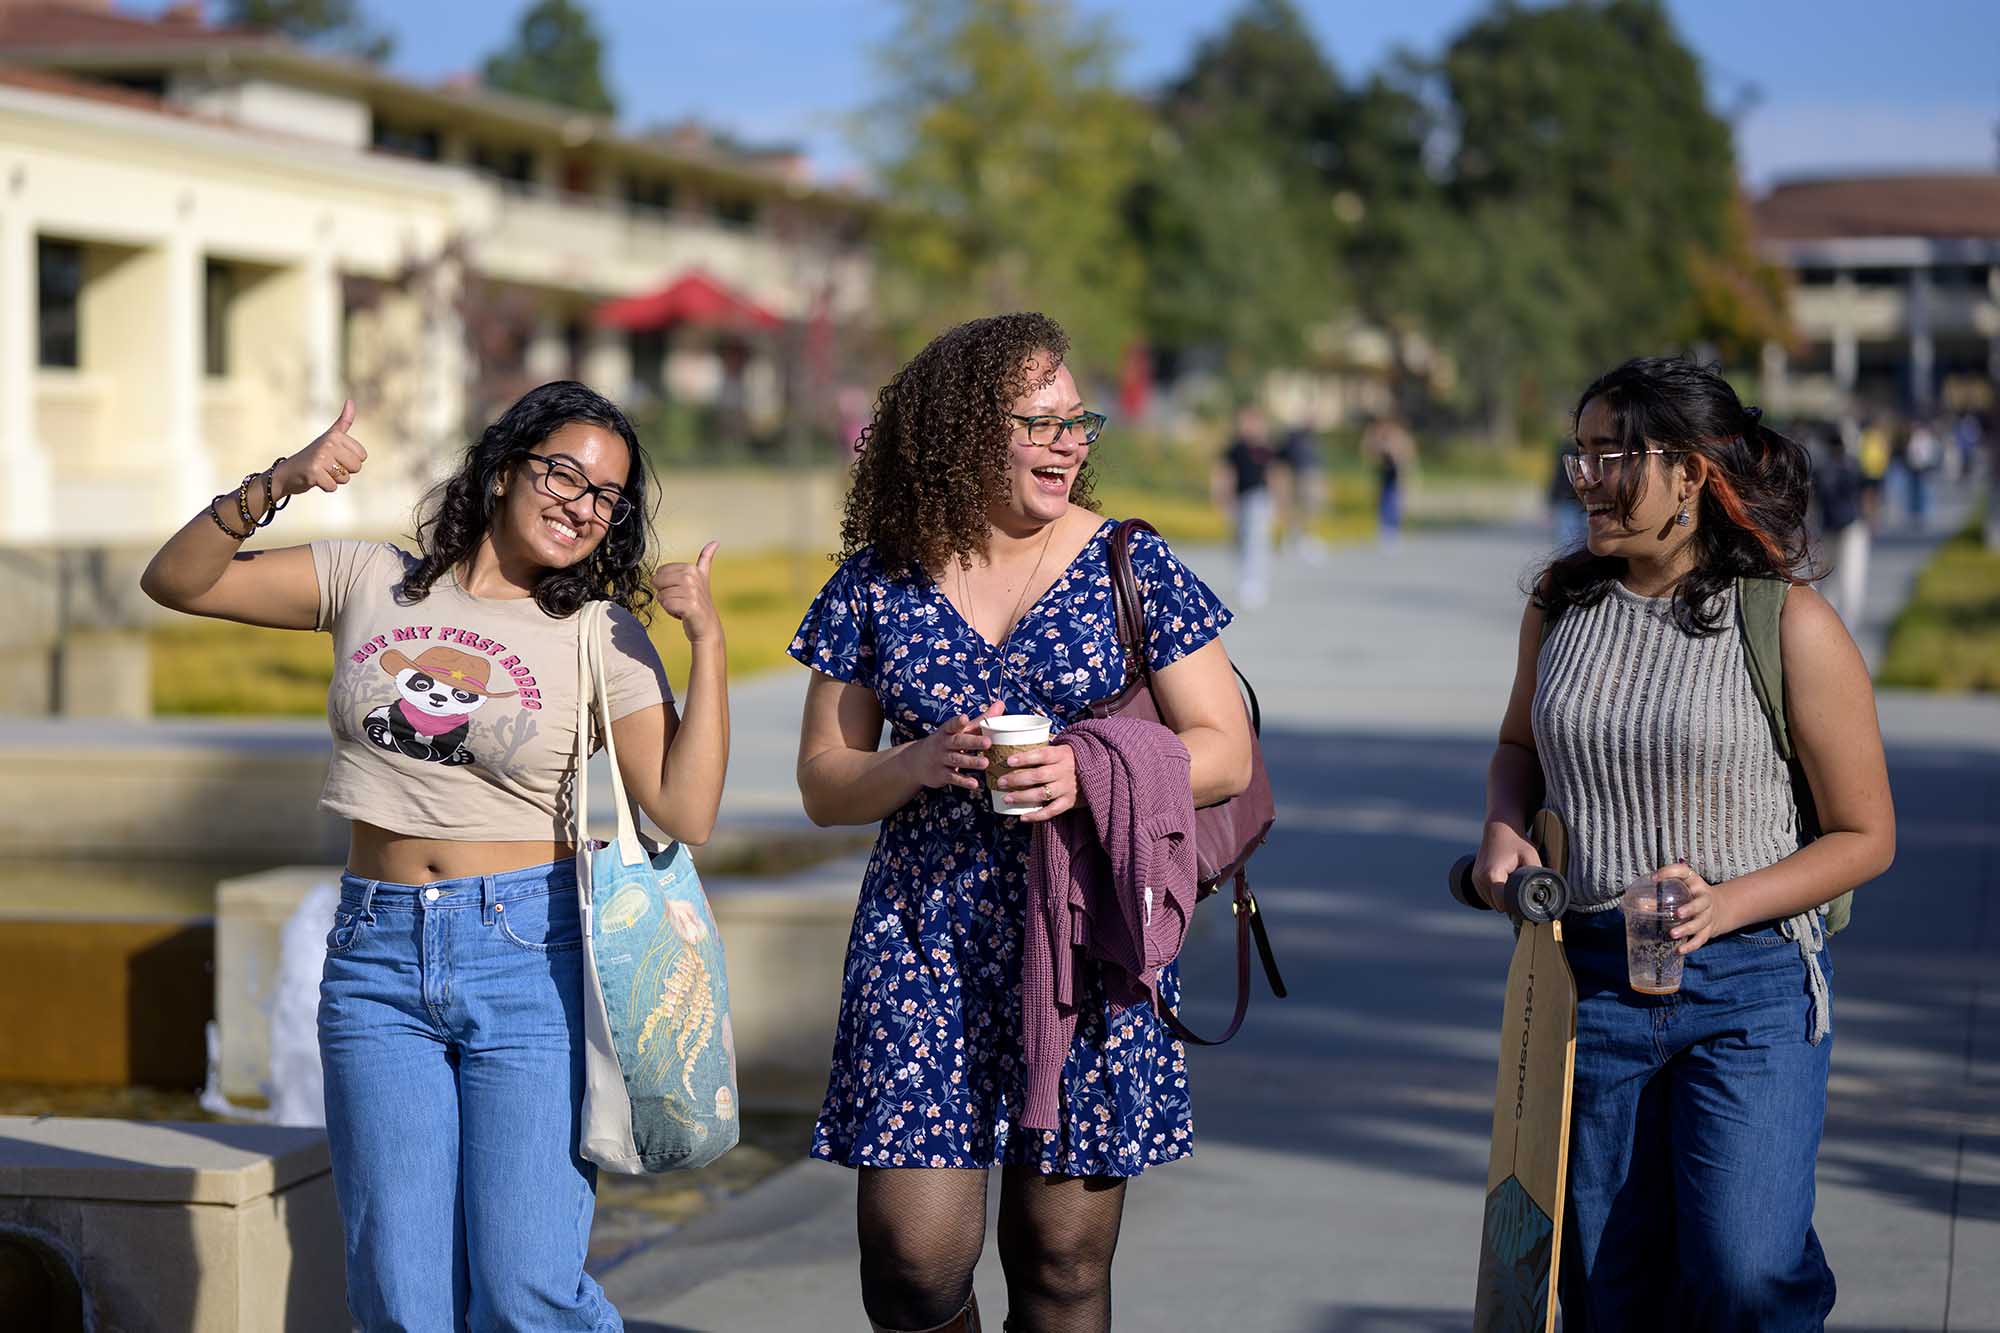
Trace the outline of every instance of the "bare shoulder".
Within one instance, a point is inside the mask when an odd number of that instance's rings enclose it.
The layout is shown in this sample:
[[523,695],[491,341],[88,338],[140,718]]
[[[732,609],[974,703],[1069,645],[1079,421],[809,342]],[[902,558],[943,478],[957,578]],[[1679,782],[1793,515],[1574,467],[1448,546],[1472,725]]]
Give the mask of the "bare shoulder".
[[1813,586],[1798,583],[1789,589],[1784,600],[1780,621],[1781,638],[1786,651],[1796,647],[1808,650],[1852,642],[1845,624],[1827,599]]
[[1792,587],[1786,595],[1780,619],[1780,639],[1782,655],[1790,669],[1810,673],[1827,670],[1860,672],[1865,681],[1867,672],[1858,648],[1841,617],[1824,596],[1811,586],[1800,584]]

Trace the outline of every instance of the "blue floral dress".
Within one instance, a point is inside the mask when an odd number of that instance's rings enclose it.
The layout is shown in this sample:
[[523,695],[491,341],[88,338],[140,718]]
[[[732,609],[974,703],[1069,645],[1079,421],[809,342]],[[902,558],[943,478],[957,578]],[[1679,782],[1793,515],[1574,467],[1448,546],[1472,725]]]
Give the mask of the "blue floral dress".
[[[884,822],[863,882],[850,941],[829,1087],[814,1132],[811,1155],[850,1166],[981,1168],[1003,1163],[1035,1164],[1044,1174],[1129,1176],[1192,1151],[1192,1123],[1184,1051],[1146,1006],[1117,1010],[1088,968],[1075,1040],[1063,1073],[1062,1124],[1052,1132],[1016,1128],[1011,1122],[1026,1098],[1020,1024],[1021,953],[1031,826],[993,813],[983,790],[926,788]],[[843,563],[811,605],[788,652],[814,670],[873,689],[897,744],[923,737],[956,715],[976,715],[998,696],[1008,711],[1046,714],[1058,731],[1123,686],[1126,657],[1116,633],[1109,562],[1109,520],[996,648],[970,627],[926,573],[889,573],[867,548]],[[1210,590],[1155,535],[1139,533],[1130,550],[1145,605],[1151,667],[1159,670],[1214,639],[1233,617]],[[1170,967],[1161,975],[1161,998],[1178,1003],[1178,974]]]

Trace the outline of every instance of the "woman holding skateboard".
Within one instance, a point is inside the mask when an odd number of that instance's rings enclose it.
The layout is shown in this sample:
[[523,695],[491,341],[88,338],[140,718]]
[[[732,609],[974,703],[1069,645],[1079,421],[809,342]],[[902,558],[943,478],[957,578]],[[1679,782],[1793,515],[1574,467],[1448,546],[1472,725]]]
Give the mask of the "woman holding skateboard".
[[[1868,671],[1837,615],[1806,582],[1807,453],[1765,425],[1716,372],[1682,359],[1637,359],[1604,374],[1581,395],[1565,469],[1587,511],[1588,544],[1547,566],[1522,617],[1516,677],[1489,772],[1486,824],[1472,877],[1490,899],[1518,866],[1539,863],[1527,830],[1544,804],[1568,826],[1571,900],[1563,935],[1578,994],[1572,1125],[1559,1294],[1569,1330],[1819,1330],[1834,1301],[1835,1283],[1812,1226],[1814,1168],[1825,1112],[1831,1027],[1823,907],[1883,871],[1894,854],[1894,819]],[[1667,936],[1685,971],[1673,993],[1645,994],[1630,985],[1620,892],[1672,880],[1685,887]],[[1787,719],[1797,764],[1789,769],[1746,657],[1746,606],[1775,580],[1783,677],[1776,717]]]

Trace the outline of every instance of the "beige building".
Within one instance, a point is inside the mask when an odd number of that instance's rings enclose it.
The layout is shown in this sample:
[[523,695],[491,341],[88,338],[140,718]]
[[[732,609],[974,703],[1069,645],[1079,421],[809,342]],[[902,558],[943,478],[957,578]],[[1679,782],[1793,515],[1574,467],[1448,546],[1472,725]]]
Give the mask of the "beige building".
[[1780,184],[1754,204],[1757,241],[1767,257],[1793,275],[1792,315],[1802,346],[1789,356],[1781,349],[1768,349],[1764,369],[1767,398],[1781,410],[1838,413],[1858,408],[1921,413],[1941,408],[1990,406],[1994,382],[2000,379],[2000,173],[1821,178]]
[[[632,138],[602,119],[471,88],[418,86],[363,63],[317,55],[275,39],[206,27],[187,5],[152,20],[114,11],[108,0],[0,1],[0,545],[152,542],[241,475],[311,438],[352,392],[374,460],[369,484],[312,507],[314,530],[398,528],[418,491],[492,398],[553,377],[576,376],[629,403],[667,392],[688,401],[726,401],[767,422],[797,388],[784,380],[799,329],[849,323],[866,309],[871,274],[860,244],[864,202],[806,184],[796,160],[726,151],[698,133]],[[595,317],[601,304],[692,278],[721,288],[762,314],[759,329],[607,327]]]

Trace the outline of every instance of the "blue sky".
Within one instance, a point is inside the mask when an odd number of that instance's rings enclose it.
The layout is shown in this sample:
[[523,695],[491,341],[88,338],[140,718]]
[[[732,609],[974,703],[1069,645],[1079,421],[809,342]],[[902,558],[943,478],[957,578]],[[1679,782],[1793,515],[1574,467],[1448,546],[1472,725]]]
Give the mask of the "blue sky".
[[[1977,0],[1669,0],[1669,10],[1708,71],[1713,105],[1726,109],[1751,87],[1757,98],[1739,124],[1739,153],[1754,186],[1791,173],[1862,168],[1994,168],[2000,107],[2000,4]],[[825,176],[855,169],[845,125],[874,95],[878,77],[870,53],[890,30],[899,8],[888,0],[588,0],[608,41],[610,78],[626,121],[634,126],[694,116],[752,139],[800,142]],[[1297,0],[1343,78],[1359,79],[1399,46],[1430,55],[1485,5],[1481,0]],[[364,0],[372,17],[399,37],[394,67],[416,79],[433,80],[477,67],[484,54],[508,39],[527,0]],[[1135,87],[1156,83],[1181,67],[1196,39],[1221,27],[1237,6],[1230,0],[1073,0],[1079,10],[1108,18],[1127,41],[1122,74]]]

